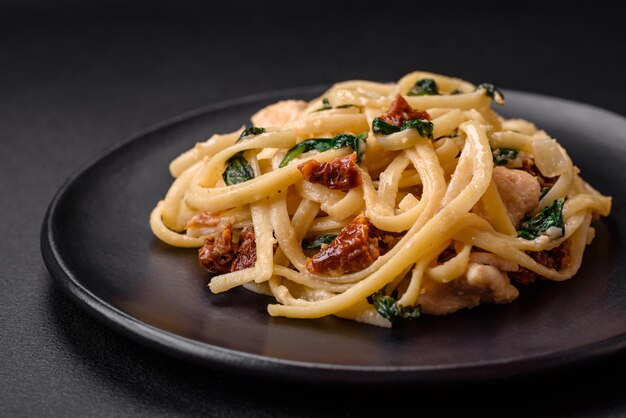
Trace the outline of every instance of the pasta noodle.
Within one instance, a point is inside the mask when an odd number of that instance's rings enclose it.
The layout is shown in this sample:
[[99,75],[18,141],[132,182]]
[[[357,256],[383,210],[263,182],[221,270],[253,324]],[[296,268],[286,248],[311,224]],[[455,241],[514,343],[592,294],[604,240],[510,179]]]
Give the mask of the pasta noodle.
[[312,102],[286,100],[266,107],[252,116],[252,125],[227,134],[217,134],[180,155],[169,166],[175,180],[165,197],[157,204],[150,217],[151,230],[161,240],[173,246],[199,248],[200,263],[211,273],[210,290],[216,294],[239,286],[273,296],[277,302],[268,306],[269,315],[296,318],[316,318],[332,315],[387,328],[399,320],[417,318],[421,313],[440,315],[486,303],[508,303],[517,297],[520,289],[538,279],[560,281],[571,278],[579,269],[586,245],[594,238],[593,218],[610,215],[611,201],[586,183],[562,146],[531,122],[520,119],[504,119],[494,111],[494,104],[504,105],[504,96],[490,84],[475,85],[459,79],[425,72],[411,72],[394,84],[355,80],[338,83]]

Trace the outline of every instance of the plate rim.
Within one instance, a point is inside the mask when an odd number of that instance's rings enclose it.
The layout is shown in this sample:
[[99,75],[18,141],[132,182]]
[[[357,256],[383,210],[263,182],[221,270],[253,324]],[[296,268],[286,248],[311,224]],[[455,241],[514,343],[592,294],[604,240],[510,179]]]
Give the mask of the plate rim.
[[[110,328],[143,345],[183,360],[237,374],[292,381],[358,384],[393,384],[482,381],[553,371],[569,365],[578,365],[609,356],[626,349],[626,332],[609,338],[562,350],[504,359],[442,365],[414,366],[372,366],[319,363],[284,359],[245,352],[187,338],[141,321],[111,305],[94,294],[74,276],[64,262],[57,249],[53,229],[55,210],[71,185],[93,166],[119,149],[145,136],[169,126],[212,113],[256,102],[298,95],[316,94],[330,87],[327,83],[267,91],[217,102],[180,113],[144,128],[106,147],[83,163],[62,183],[49,204],[43,219],[40,237],[40,248],[43,260],[51,276],[64,292],[82,309]],[[586,103],[559,97],[510,89],[503,89],[505,93],[545,100],[559,101],[578,106],[583,106],[622,119],[626,124],[626,117],[610,110]]]

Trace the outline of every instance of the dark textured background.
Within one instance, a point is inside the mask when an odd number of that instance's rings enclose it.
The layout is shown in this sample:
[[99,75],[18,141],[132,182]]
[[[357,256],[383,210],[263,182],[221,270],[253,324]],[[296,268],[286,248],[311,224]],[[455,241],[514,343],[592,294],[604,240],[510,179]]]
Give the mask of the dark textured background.
[[290,416],[380,416],[391,411],[390,405],[416,405],[415,414],[423,417],[477,414],[484,416],[563,416],[598,417],[626,415],[626,355],[622,355],[543,376],[488,383],[425,387],[355,389],[281,384],[214,372],[164,356],[114,333],[77,308],[50,279],[39,253],[39,232],[45,209],[58,187],[80,164],[117,140],[173,114],[226,99],[274,89],[333,82],[353,78],[393,80],[416,68],[458,76],[474,82],[490,81],[502,87],[566,97],[626,114],[624,64],[626,29],[618,14],[595,2],[582,9],[540,5],[510,6],[488,11],[474,9],[478,2],[468,2],[459,10],[448,4],[407,7],[392,3],[319,1],[294,8],[285,1],[251,7],[235,2],[204,8],[193,2],[96,1],[88,3],[69,0],[55,2],[11,0],[0,5],[0,255],[2,260],[0,303],[0,416],[167,416],[180,415],[277,417]]

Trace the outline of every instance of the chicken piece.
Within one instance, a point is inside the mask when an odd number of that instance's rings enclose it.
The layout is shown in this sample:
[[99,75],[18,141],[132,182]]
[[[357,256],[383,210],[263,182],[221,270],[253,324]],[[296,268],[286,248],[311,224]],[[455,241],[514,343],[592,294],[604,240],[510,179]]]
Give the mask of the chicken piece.
[[300,164],[298,168],[303,174],[305,180],[314,183],[318,183],[331,189],[340,190],[346,192],[361,185],[362,181],[360,172],[356,164],[356,153],[349,154],[351,155],[336,159],[329,163],[324,162],[320,163],[314,160],[310,160]]
[[418,302],[423,313],[435,315],[446,315],[465,308],[472,308],[482,303],[507,303],[519,297],[519,292],[510,282],[506,274],[493,266],[474,263],[469,263],[465,276],[447,283],[441,283],[433,281],[424,284],[424,292],[420,295]]
[[510,261],[496,255],[492,253],[484,252],[478,252],[474,251],[470,253],[470,262],[480,264],[493,266],[504,272],[511,272],[518,271],[519,267],[516,263]]
[[483,290],[480,298],[480,302],[493,303],[508,303],[515,299],[519,296],[519,292],[510,282],[506,274],[497,268],[493,266],[474,263],[469,263],[466,275],[468,284],[473,287],[480,288]]
[[526,214],[536,207],[539,201],[541,188],[539,183],[536,178],[523,170],[509,169],[505,167],[494,167],[493,172],[493,178],[501,198],[506,208],[511,223],[517,228],[517,227]]
[[251,119],[253,126],[260,127],[276,127],[288,123],[297,119],[302,113],[307,106],[307,102],[300,100],[283,100],[265,107],[253,115]]

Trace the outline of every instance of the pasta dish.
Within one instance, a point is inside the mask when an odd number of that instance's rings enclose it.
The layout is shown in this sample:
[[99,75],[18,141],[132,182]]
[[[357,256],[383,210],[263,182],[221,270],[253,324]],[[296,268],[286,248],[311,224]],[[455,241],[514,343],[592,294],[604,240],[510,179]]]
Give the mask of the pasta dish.
[[216,294],[240,286],[276,299],[268,308],[269,315],[293,318],[317,318],[331,315],[384,327],[425,314],[442,315],[488,303],[509,303],[518,297],[520,289],[538,280],[562,281],[571,278],[580,267],[586,245],[594,239],[592,220],[610,213],[611,201],[584,181],[563,146],[530,121],[502,118],[494,109],[505,102],[502,93],[491,84],[474,85],[459,79],[426,72],[410,72],[394,84],[356,80],[337,83],[314,101],[283,100],[263,108],[251,117],[251,124],[231,133],[215,134],[172,160],[169,169],[175,181],[149,217],[152,230],[161,241],[177,247],[199,248],[199,262],[211,275],[209,289]]

